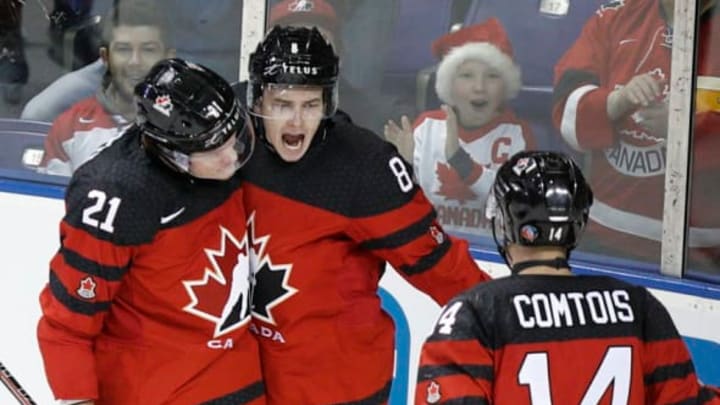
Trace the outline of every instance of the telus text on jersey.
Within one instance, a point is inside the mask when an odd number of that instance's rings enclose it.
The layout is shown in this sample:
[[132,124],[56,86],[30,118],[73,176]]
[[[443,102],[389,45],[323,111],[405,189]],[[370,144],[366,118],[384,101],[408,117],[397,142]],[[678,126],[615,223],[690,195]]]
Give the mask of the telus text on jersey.
[[603,324],[630,323],[634,321],[634,315],[633,310],[629,303],[630,297],[627,291],[623,290],[607,291],[521,294],[513,296],[512,300],[520,325],[524,328],[557,328],[579,326],[590,324]]

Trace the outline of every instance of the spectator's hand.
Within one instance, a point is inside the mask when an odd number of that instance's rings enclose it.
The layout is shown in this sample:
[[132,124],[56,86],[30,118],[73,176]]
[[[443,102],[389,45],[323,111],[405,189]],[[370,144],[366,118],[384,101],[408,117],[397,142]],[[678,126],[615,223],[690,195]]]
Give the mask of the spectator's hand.
[[458,124],[457,117],[452,107],[444,104],[441,107],[446,114],[447,118],[447,129],[445,150],[446,160],[449,161],[452,156],[456,153],[459,148],[458,129]]
[[668,130],[668,104],[661,101],[652,104],[645,108],[639,109],[633,116],[633,118],[649,135],[659,139],[666,139]]
[[656,102],[661,98],[665,83],[649,73],[634,76],[624,87],[612,91],[608,97],[607,102],[607,108],[608,116],[611,120],[615,120],[627,113],[639,108],[647,107]]
[[384,133],[386,140],[396,146],[401,156],[408,162],[412,163],[413,159],[414,145],[414,141],[412,129],[409,118],[403,115],[399,125],[390,119],[384,127]]

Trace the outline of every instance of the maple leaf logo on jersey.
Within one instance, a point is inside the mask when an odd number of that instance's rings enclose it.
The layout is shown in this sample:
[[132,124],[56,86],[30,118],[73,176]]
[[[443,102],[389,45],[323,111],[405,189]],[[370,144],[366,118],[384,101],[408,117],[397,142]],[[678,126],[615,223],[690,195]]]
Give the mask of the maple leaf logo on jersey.
[[617,10],[625,6],[625,0],[615,0],[617,1],[612,1],[602,5],[600,7],[596,12],[596,13],[599,17],[603,17],[607,11],[612,10]]
[[431,381],[429,386],[427,388],[427,395],[426,402],[429,404],[435,404],[439,402],[441,398],[440,385],[435,381]]
[[270,235],[257,236],[255,232],[255,211],[248,218],[248,225],[251,243],[251,261],[257,283],[253,296],[252,312],[255,317],[270,324],[277,325],[272,314],[272,309],[295,294],[298,290],[287,283],[292,269],[292,264],[275,264],[266,252],[266,248],[270,238]]
[[237,329],[249,322],[250,316],[253,287],[255,283],[254,275],[251,271],[248,251],[247,234],[240,239],[236,237],[228,230],[220,225],[220,246],[217,250],[205,248],[205,253],[212,267],[205,269],[202,279],[196,280],[182,281],[191,300],[182,310],[215,324],[214,338]]

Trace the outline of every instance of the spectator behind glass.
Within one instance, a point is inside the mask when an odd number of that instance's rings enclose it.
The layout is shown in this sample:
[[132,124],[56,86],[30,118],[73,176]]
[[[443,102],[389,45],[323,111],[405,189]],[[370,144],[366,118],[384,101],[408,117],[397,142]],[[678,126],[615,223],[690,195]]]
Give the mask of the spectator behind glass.
[[514,63],[511,45],[503,27],[497,19],[492,18],[482,23],[464,28],[437,39],[432,45],[433,54],[441,58],[437,71],[435,88],[440,99],[445,103],[441,109],[423,112],[416,121],[413,130],[407,117],[402,117],[400,125],[391,120],[385,127],[385,136],[396,145],[403,156],[412,163],[418,182],[435,206],[441,224],[448,230],[470,234],[487,234],[484,206],[497,168],[517,152],[534,148],[535,141],[528,124],[516,116],[507,103],[516,96],[521,86],[521,74],[519,66]]
[[499,169],[493,191],[497,203],[491,214],[496,229],[498,250],[511,269],[512,276],[484,283],[456,297],[446,305],[422,348],[416,390],[416,404],[613,404],[636,405],[657,404],[720,405],[716,389],[699,385],[690,354],[667,310],[647,289],[606,276],[573,275],[567,260],[583,233],[592,201],[592,193],[578,166],[564,155],[553,152],[520,152]]
[[[278,25],[299,26],[315,26],[333,45],[339,54],[343,42],[341,37],[340,22],[333,7],[324,0],[285,0],[272,7],[270,14],[268,28]],[[378,94],[355,87],[341,74],[339,80],[340,109],[349,114],[353,122],[360,126],[370,129],[377,134],[382,134],[383,124],[388,117],[397,116],[403,113],[408,113],[408,109],[395,103],[389,95]]]
[[[574,149],[592,155],[590,177],[597,199],[590,216],[589,236],[593,236],[591,246],[596,246],[604,253],[657,262],[660,254],[666,147],[674,0],[634,0],[610,3],[601,7],[585,25],[578,39],[556,65],[553,114],[553,119],[563,138]],[[717,111],[697,110],[693,142],[696,151],[692,176],[688,241],[691,268],[700,260],[710,262],[709,267],[716,269],[720,258],[720,211],[716,208],[720,197],[717,185],[720,162],[717,156],[720,151],[720,115]],[[701,0],[698,4],[700,14],[697,74],[702,77],[720,77],[720,46],[709,44],[713,38],[720,38],[720,17],[715,9],[716,0]]]
[[[165,9],[169,15],[165,18],[172,18],[173,24],[168,35],[178,47],[177,54],[188,59],[199,61],[222,75],[226,80],[233,81],[237,79],[237,64],[239,52],[239,44],[235,35],[228,35],[229,30],[240,32],[239,26],[241,5],[234,0],[214,0],[210,2],[199,2],[195,0],[156,0],[156,7]],[[104,63],[100,59],[82,68],[63,75],[26,103],[20,116],[21,119],[50,122],[73,104],[93,94],[100,85],[105,72]],[[118,4],[127,0],[117,0]]]
[[100,146],[117,135],[120,130],[134,120],[136,111],[133,99],[133,89],[144,77],[153,65],[160,60],[174,55],[174,51],[168,42],[165,13],[149,0],[125,0],[110,11],[104,21],[103,32],[104,45],[100,49],[101,58],[107,68],[102,85],[97,91],[96,95],[79,102],[63,113],[55,120],[45,140],[45,152],[38,171],[48,174],[70,176],[74,170],[90,158]]

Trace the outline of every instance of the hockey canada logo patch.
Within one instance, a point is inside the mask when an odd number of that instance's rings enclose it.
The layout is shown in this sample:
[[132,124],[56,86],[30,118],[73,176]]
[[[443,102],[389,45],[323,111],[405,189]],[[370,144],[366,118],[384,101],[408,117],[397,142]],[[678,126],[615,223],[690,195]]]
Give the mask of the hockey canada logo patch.
[[228,230],[221,226],[219,248],[215,249],[205,249],[206,256],[211,264],[211,268],[206,268],[201,279],[183,281],[184,286],[191,300],[182,310],[215,324],[214,337],[218,337],[237,329],[249,322],[251,310],[252,293],[256,278],[251,270],[248,250],[247,235],[239,239]]
[[249,217],[248,222],[251,244],[251,261],[257,283],[257,287],[254,294],[252,313],[254,317],[270,324],[277,325],[272,312],[273,308],[285,301],[299,290],[289,285],[288,281],[292,268],[292,264],[275,264],[266,250],[270,237],[269,235],[261,236],[256,235],[255,226],[255,211]]
[[312,12],[315,8],[314,4],[312,0],[297,0],[290,3],[287,9],[291,12]]
[[520,231],[520,236],[526,241],[531,242],[531,243],[535,241],[539,235],[539,232],[537,228],[532,225],[527,224],[523,226]]
[[171,112],[173,109],[173,105],[170,96],[166,95],[162,95],[156,97],[152,107],[164,115],[169,117]]
[[429,231],[431,235],[438,245],[442,244],[445,240],[445,235],[441,229],[437,226],[435,225],[431,225],[429,229]]
[[95,290],[97,285],[92,277],[88,276],[80,281],[79,287],[76,291],[79,296],[85,299],[94,299],[96,296]]
[[436,381],[431,381],[427,389],[427,393],[426,402],[429,404],[435,404],[439,402],[441,398],[440,386]]
[[519,159],[515,164],[512,169],[514,173],[518,176],[522,176],[527,174],[535,170],[537,166],[536,161],[532,158],[525,157]]

